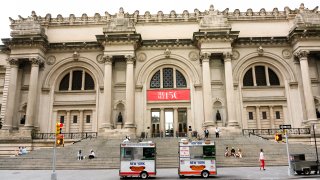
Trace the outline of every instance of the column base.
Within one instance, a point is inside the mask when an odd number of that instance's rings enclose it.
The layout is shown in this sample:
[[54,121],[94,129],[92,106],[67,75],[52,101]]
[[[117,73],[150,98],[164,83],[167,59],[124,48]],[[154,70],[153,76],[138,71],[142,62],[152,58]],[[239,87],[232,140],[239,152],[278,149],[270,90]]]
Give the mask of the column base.
[[308,119],[306,122],[307,125],[312,126],[314,124],[320,124],[320,120],[316,119]]
[[239,125],[238,122],[234,121],[228,122],[228,125],[226,126],[231,127],[238,127],[239,129]]
[[30,130],[30,131],[34,129],[34,126],[33,125],[29,125],[27,124],[22,127],[20,127],[20,130]]
[[7,125],[3,125],[2,130],[12,130],[13,128],[13,126]]
[[116,129],[122,129],[123,123],[117,123],[116,125]]
[[109,123],[103,123],[101,127],[101,129],[112,129],[113,127],[113,125]]
[[124,128],[129,129],[133,129],[134,128],[135,129],[136,128],[135,124],[131,123],[125,123],[124,126]]
[[204,122],[203,125],[203,127],[211,127],[215,126],[215,123],[213,122]]

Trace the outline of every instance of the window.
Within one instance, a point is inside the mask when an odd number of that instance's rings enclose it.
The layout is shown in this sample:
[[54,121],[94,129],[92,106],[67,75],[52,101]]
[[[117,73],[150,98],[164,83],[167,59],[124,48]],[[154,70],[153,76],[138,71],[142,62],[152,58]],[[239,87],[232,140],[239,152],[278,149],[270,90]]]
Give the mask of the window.
[[145,148],[147,147],[143,148],[143,159],[146,160],[154,160],[155,158],[155,148]]
[[[243,86],[279,86],[280,84],[279,78],[278,77],[276,73],[270,68],[266,66],[261,66],[261,65],[259,66],[255,66],[248,69],[243,78]],[[255,81],[254,79],[255,76]]]
[[90,123],[90,120],[91,116],[90,115],[86,115],[86,123]]
[[248,112],[249,120],[253,120],[253,112]]
[[264,110],[262,113],[262,119],[267,119],[267,114]]
[[64,116],[60,116],[60,123],[64,123]]
[[75,114],[73,117],[73,123],[77,123],[77,116]]
[[275,114],[276,112],[276,119],[281,119],[280,116],[280,111],[276,111]]
[[187,87],[187,82],[183,74],[179,71],[173,68],[164,68],[159,70],[152,76],[152,77],[150,81],[150,88],[183,88]]
[[[90,74],[87,72],[83,70],[74,70],[72,71],[71,71],[62,78],[59,85],[59,91],[76,90],[94,90],[94,81]],[[69,77],[72,75],[72,78]],[[71,79],[71,83],[70,85],[70,81]],[[68,86],[72,85],[71,86],[71,87]]]

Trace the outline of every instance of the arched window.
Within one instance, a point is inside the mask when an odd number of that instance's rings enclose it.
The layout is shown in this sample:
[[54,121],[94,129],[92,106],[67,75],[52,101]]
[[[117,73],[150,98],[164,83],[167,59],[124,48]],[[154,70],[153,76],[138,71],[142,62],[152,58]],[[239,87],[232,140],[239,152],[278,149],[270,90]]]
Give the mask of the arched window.
[[183,88],[187,87],[187,82],[183,74],[179,71],[174,68],[163,68],[159,70],[152,76],[152,77],[150,81],[150,88]]
[[260,66],[254,66],[247,70],[247,71],[244,76],[243,81],[243,86],[278,86],[281,84],[277,75],[272,69],[267,66],[263,66],[259,65]]
[[[62,79],[60,82],[59,87],[59,91],[76,90],[94,90],[94,81],[90,74],[84,70],[72,70],[66,74]],[[70,82],[71,80],[71,83]],[[71,88],[70,86],[71,85]]]

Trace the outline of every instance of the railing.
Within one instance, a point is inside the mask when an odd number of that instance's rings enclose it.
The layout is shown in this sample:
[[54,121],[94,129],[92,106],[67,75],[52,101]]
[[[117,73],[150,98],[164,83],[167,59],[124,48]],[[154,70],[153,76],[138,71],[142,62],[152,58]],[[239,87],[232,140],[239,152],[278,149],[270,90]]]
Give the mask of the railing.
[[[97,132],[80,132],[78,133],[62,133],[62,134],[64,137],[64,139],[79,139],[96,138],[97,136]],[[55,137],[55,133],[33,133],[32,135],[32,139],[54,139]]]
[[[163,137],[174,137],[174,134],[172,133],[167,133],[165,134],[161,132],[159,133],[152,133],[151,136],[152,138],[156,138],[158,137],[162,138]],[[187,137],[187,132],[176,132],[176,136],[179,137]]]
[[[250,134],[255,135],[274,135],[274,134],[283,132],[283,130],[281,129],[243,129],[242,131],[243,135],[248,135]],[[310,128],[290,128],[292,129],[287,129],[288,134],[300,135],[301,134],[309,134],[311,133]]]

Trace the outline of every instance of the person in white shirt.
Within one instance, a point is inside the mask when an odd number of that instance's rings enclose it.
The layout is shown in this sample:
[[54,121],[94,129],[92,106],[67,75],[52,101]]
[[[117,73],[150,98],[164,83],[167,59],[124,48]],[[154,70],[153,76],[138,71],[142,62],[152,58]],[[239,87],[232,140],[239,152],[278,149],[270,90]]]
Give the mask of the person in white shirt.
[[220,138],[219,137],[220,130],[217,126],[215,130],[216,138]]
[[93,150],[91,149],[90,153],[88,157],[90,158],[88,159],[92,159],[95,158],[95,154]]
[[265,159],[263,151],[263,149],[261,149],[260,152],[259,161],[260,159],[260,171],[261,169],[262,167],[262,170],[265,170]]

